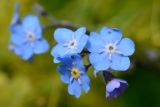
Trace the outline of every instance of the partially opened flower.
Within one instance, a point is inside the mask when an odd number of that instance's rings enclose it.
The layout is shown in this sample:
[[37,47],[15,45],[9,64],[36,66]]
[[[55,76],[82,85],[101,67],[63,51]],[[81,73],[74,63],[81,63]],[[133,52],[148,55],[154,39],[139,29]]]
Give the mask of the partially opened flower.
[[21,21],[19,13],[19,8],[20,6],[18,2],[15,6],[15,10],[12,18],[10,26],[9,25],[9,29],[12,35],[12,33],[14,33],[16,28],[19,27],[20,23],[21,25]]
[[106,98],[115,98],[119,96],[121,94],[128,88],[128,84],[127,81],[120,79],[113,79],[107,83],[106,88]]
[[53,57],[54,55],[54,61],[55,63],[60,62],[56,59],[59,57],[62,58],[68,55],[73,55],[81,52],[85,46],[87,42],[88,38],[88,36],[86,34],[86,28],[82,27],[78,29],[74,32],[71,30],[64,28],[60,28],[56,29],[54,33],[54,37],[58,44],[53,48],[51,53],[52,55]]
[[97,71],[104,70],[106,70],[110,68],[114,70],[124,71],[128,69],[130,65],[130,61],[128,56],[130,56],[134,53],[135,47],[135,46],[132,40],[128,38],[123,38],[122,40],[122,34],[120,30],[115,28],[103,27],[99,34],[95,32],[91,32],[90,35],[87,45],[88,50],[92,53],[89,55],[89,59],[91,63]]
[[[40,54],[46,52],[49,48],[48,42],[42,37],[42,28],[40,24],[37,16],[27,15],[24,19],[20,21],[22,23],[17,23],[17,22],[19,19],[18,10],[16,10],[16,12],[14,16],[13,17],[13,22],[10,27],[11,35],[10,43],[9,47],[12,47],[11,50],[15,52],[15,53],[23,59],[26,60],[30,59],[33,55],[34,54]],[[17,54],[17,50],[22,52],[18,52],[18,54]]]
[[19,4],[18,2],[15,6],[15,11],[13,15],[11,25],[14,24],[18,24],[19,20],[20,20],[19,11]]
[[85,66],[84,68],[83,62],[81,57],[77,55],[75,55],[71,57],[70,56],[64,57],[66,58],[62,58],[58,59],[63,63],[57,68],[58,71],[61,75],[61,79],[63,82],[68,84],[68,90],[69,94],[74,95],[78,98],[82,95],[81,94],[82,89],[87,93],[89,91],[90,87],[90,80],[85,71]]

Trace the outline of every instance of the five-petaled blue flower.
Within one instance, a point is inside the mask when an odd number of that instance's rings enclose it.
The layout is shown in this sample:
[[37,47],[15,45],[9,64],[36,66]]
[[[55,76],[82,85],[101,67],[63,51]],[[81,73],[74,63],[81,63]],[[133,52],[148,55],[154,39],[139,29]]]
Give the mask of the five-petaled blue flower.
[[89,91],[90,87],[90,80],[85,71],[85,67],[84,67],[82,58],[80,56],[76,55],[72,56],[68,57],[70,56],[68,56],[64,58],[60,58],[59,60],[63,63],[59,66],[58,66],[57,70],[61,75],[61,79],[63,82],[68,84],[69,86],[68,85],[68,90],[69,94],[74,95],[78,98],[80,97],[82,89],[87,93]]
[[92,53],[89,55],[89,59],[91,63],[97,71],[106,70],[110,68],[114,70],[124,71],[128,69],[130,65],[130,61],[128,56],[132,55],[134,53],[135,47],[135,46],[132,40],[128,38],[126,38],[122,39],[122,34],[120,30],[115,28],[103,27],[99,34],[95,32],[91,32],[90,35],[87,45],[88,50]]
[[85,46],[87,42],[88,38],[89,37],[85,34],[86,32],[86,28],[82,27],[78,29],[74,32],[71,30],[64,28],[60,28],[56,29],[54,33],[54,37],[58,44],[53,48],[51,53],[54,57],[54,62],[56,63],[60,62],[56,59],[58,59],[58,57],[62,58],[69,55],[73,55],[81,52]]
[[38,17],[30,15],[26,16],[24,19],[19,21],[19,17],[18,8],[17,6],[16,9],[11,26],[10,25],[11,36],[9,48],[19,56],[23,59],[26,60],[30,59],[31,58],[33,54],[40,54],[45,52],[49,49],[49,45],[47,41],[42,37],[42,28],[39,22]]
[[113,79],[107,83],[106,88],[106,98],[115,98],[119,96],[121,94],[128,88],[128,84],[127,81],[120,79]]

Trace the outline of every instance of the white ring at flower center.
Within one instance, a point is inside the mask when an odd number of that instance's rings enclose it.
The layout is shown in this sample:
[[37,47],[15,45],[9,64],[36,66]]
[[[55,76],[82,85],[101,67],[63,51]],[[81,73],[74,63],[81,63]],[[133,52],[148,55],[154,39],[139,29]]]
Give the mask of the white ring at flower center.
[[77,45],[77,40],[73,39],[74,40],[69,41],[68,46],[68,48],[72,49],[76,47]]
[[117,49],[116,45],[115,45],[111,43],[109,44],[107,44],[106,48],[106,52],[110,54],[111,54],[115,53]]
[[32,42],[36,40],[36,36],[31,32],[28,32],[26,36],[27,40],[27,41]]

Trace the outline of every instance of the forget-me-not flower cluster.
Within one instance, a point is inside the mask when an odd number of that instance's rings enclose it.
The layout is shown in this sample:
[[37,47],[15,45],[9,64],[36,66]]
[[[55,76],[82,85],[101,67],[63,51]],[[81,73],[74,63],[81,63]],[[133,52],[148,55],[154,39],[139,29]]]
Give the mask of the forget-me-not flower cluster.
[[[89,67],[93,66],[96,75],[99,73],[103,73],[103,77],[106,83],[106,98],[116,98],[125,91],[128,86],[127,80],[119,79],[112,74],[111,70],[118,71],[124,71],[128,70],[131,64],[129,57],[134,53],[135,49],[135,44],[131,39],[127,38],[122,38],[122,33],[119,29],[115,28],[105,27],[102,28],[99,33],[91,32],[88,36],[86,33],[86,27],[81,27],[74,31],[66,28],[57,28],[54,32],[54,38],[57,44],[52,48],[51,53],[53,57],[53,63],[61,63],[57,68],[57,70],[60,74],[60,78],[64,83],[68,84],[68,93],[78,98],[80,97],[83,90],[87,93],[90,89],[90,80],[87,74]],[[14,13],[10,27],[11,36],[10,40],[9,49],[19,56],[25,60],[29,60],[35,54],[40,54],[45,52],[49,50],[49,45],[47,41],[43,38],[42,33],[42,27],[37,16],[28,15],[21,20],[19,14],[19,4],[16,4],[15,13]],[[85,65],[83,60],[85,56],[88,58],[88,61],[85,60]]]
[[[89,38],[86,34],[86,30],[83,26],[75,31],[75,32],[69,29],[64,28],[60,28],[56,29],[54,33],[54,37],[57,43],[55,47],[54,46],[51,52],[51,53],[54,58],[54,63],[57,63],[62,62],[62,64],[57,68],[58,72],[60,72],[61,76],[61,80],[65,83],[69,84],[68,89],[69,94],[74,95],[79,98],[81,94],[81,89],[85,83],[87,87],[87,92],[85,87],[84,89],[87,93],[89,89],[89,79],[85,72],[86,72],[84,66],[82,62],[82,58],[79,57],[88,49],[88,50],[86,54],[89,55],[89,61],[93,67],[94,67],[98,74],[98,71],[108,72],[110,70],[122,71],[126,71],[130,66],[130,62],[129,57],[130,56],[134,53],[135,48],[134,44],[132,40],[128,38],[122,38],[122,33],[119,29],[115,28],[113,28],[105,27],[101,29],[100,33],[92,32],[90,33]],[[113,78],[104,78],[107,80],[106,85],[106,97],[109,98],[115,98],[118,96],[127,88],[128,84],[125,80],[120,79],[116,79],[115,77]],[[82,71],[88,79],[81,79],[80,80]],[[107,76],[110,73],[106,73]],[[76,58],[80,60],[75,60]]]
[[88,39],[88,37],[86,34],[86,28],[84,27],[78,28],[75,32],[69,29],[64,28],[60,28],[56,29],[54,33],[54,37],[57,42],[57,45],[52,49],[51,53],[54,58],[54,61],[55,63],[62,62],[62,64],[58,66],[57,70],[61,75],[61,79],[63,82],[68,84],[68,90],[69,94],[76,96],[78,98],[80,97],[82,89],[87,93],[89,91],[90,87],[90,80],[86,73],[86,69],[83,63],[83,59],[81,58],[80,54],[85,47],[87,43]]

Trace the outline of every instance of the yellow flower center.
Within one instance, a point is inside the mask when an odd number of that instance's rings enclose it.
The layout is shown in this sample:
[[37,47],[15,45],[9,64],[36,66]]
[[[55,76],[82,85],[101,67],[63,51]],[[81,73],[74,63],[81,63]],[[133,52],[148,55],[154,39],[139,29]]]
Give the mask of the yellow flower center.
[[80,75],[80,73],[78,69],[77,68],[72,68],[71,73],[71,74],[74,79],[78,79]]

